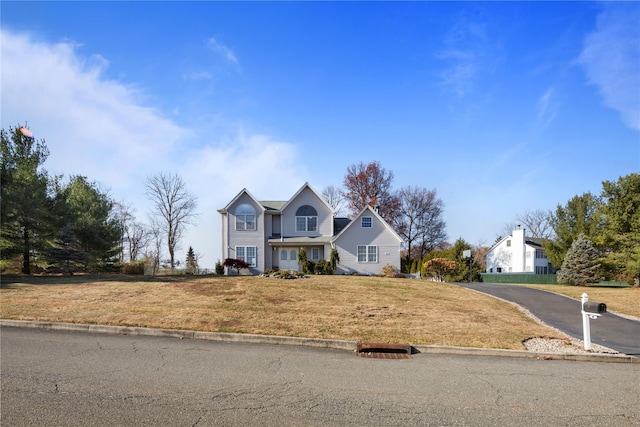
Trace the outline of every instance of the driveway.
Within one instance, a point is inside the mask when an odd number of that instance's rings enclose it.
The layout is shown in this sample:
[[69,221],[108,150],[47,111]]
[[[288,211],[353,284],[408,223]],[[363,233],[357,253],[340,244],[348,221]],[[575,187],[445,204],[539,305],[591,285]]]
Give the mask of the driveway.
[[[457,285],[485,293],[517,304],[525,308],[545,323],[575,338],[583,339],[581,307],[580,301],[553,293],[518,285],[473,282],[475,283],[454,283]],[[611,313],[606,313],[597,319],[590,321],[592,343],[605,346],[624,354],[636,357],[640,356],[640,322],[615,315]]]

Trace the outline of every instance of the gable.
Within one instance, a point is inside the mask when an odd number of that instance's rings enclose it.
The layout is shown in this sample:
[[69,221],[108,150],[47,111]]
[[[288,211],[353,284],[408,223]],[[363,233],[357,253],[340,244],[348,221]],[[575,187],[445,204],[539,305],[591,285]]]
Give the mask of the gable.
[[[373,242],[380,239],[385,240],[391,240],[397,242],[398,244],[402,242],[402,238],[396,233],[382,217],[369,206],[366,206],[355,218],[346,225],[334,239],[334,243],[341,239],[358,240],[360,241]],[[365,222],[363,225],[363,218],[365,218]]]

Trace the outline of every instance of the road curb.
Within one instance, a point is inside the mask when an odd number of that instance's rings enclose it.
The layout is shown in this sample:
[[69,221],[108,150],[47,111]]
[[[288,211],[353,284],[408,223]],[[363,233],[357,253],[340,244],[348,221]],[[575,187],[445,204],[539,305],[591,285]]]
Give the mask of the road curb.
[[[206,340],[220,342],[275,345],[289,345],[336,349],[357,352],[357,342],[353,341],[290,337],[249,334],[224,333],[166,329],[88,324],[0,319],[0,327],[13,327],[62,331],[141,336],[166,337],[186,339]],[[543,360],[563,360],[620,363],[640,363],[640,358],[617,354],[548,353],[512,350],[442,346],[413,345],[417,353],[428,354],[445,354],[508,357],[536,359]]]

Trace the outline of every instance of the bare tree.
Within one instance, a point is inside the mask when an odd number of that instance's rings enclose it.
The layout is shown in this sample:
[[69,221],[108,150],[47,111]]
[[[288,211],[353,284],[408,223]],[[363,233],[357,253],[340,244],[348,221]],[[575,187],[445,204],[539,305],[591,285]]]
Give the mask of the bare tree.
[[151,249],[147,250],[144,254],[145,258],[149,259],[153,261],[153,275],[155,275],[160,265],[161,252],[162,248],[163,234],[161,227],[157,220],[151,216],[150,220],[150,224],[148,228],[150,236],[151,244]]
[[538,209],[540,210],[526,211],[522,212],[516,215],[514,221],[506,223],[501,231],[501,235],[497,237],[496,241],[500,240],[503,237],[511,234],[513,230],[520,226],[524,227],[530,237],[544,239],[550,239],[553,235],[553,229],[550,220],[551,216],[551,212],[546,211]]
[[553,231],[550,220],[551,212],[538,209],[539,210],[527,211],[521,213],[516,216],[516,220],[520,223],[527,229],[531,236],[535,238],[548,239],[552,237]]
[[407,186],[398,192],[398,208],[395,218],[394,226],[399,235],[403,238],[407,246],[406,256],[408,261],[413,255],[416,259],[422,259],[426,254],[445,242],[447,237],[445,229],[446,225],[442,217],[444,204],[437,196],[436,190],[429,190],[424,188]]
[[322,190],[321,194],[329,204],[333,208],[337,215],[343,215],[346,202],[341,190],[333,185],[330,185]]
[[122,260],[124,261],[124,255],[125,247],[128,248],[128,260],[133,262],[137,260],[151,240],[151,234],[149,229],[143,224],[137,222],[134,214],[134,210],[131,206],[119,201],[116,205],[116,217],[121,225],[122,233],[122,252],[123,250]]
[[153,215],[158,218],[161,218],[160,227],[167,239],[167,247],[169,252],[171,269],[173,270],[175,266],[175,251],[182,235],[187,224],[191,224],[196,215],[197,201],[186,189],[186,185],[182,179],[177,175],[168,175],[161,173],[155,176],[151,176],[147,178],[146,189],[147,198],[153,203]]
[[369,205],[373,207],[389,224],[393,223],[394,216],[397,212],[398,204],[397,196],[391,192],[391,185],[394,177],[393,172],[387,170],[381,167],[380,163],[376,161],[366,165],[362,162],[349,166],[343,182],[344,188],[344,197],[347,202],[352,215],[359,213],[365,206]]

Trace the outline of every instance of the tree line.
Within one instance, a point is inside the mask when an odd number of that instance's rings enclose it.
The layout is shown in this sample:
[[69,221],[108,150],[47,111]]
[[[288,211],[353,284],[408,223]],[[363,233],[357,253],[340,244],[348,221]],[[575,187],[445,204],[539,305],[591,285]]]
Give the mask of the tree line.
[[[577,284],[595,283],[601,280],[623,281],[640,286],[640,174],[633,173],[622,177],[615,181],[603,181],[601,194],[595,195],[589,192],[575,196],[563,205],[559,203],[554,211],[535,210],[522,212],[515,216],[516,222],[505,224],[503,235],[510,234],[516,223],[525,227],[531,237],[540,239],[551,264],[559,269],[558,279],[560,283]],[[447,242],[442,199],[438,198],[436,190],[413,186],[392,190],[393,172],[385,170],[379,162],[361,163],[348,166],[341,189],[331,185],[321,192],[334,210],[353,216],[368,204],[374,207],[404,240],[402,271],[406,273],[419,273],[438,280],[455,281],[480,280],[480,273],[485,272],[485,255],[490,248],[482,245],[473,246],[461,238],[451,244]],[[471,257],[464,257],[466,250],[471,250]],[[503,237],[498,235],[496,243]]]
[[[74,175],[65,180],[63,175],[51,176],[43,166],[50,153],[44,139],[36,140],[26,127],[18,126],[0,130],[0,271],[19,271],[25,274],[42,271],[67,273],[119,271],[125,265],[143,259],[157,267],[161,264],[160,255],[165,244],[169,253],[168,265],[173,269],[180,261],[176,260],[175,253],[185,227],[194,219],[197,200],[186,190],[186,186],[179,176],[161,173],[147,178],[145,191],[153,206],[149,216],[149,225],[137,221],[130,206],[114,200],[104,188],[84,176]],[[189,247],[185,264],[190,270],[197,266],[197,254]]]

